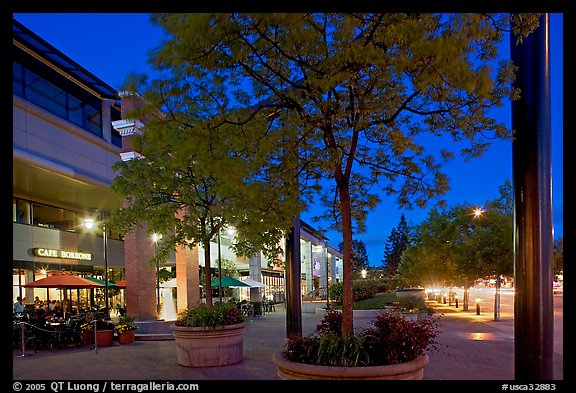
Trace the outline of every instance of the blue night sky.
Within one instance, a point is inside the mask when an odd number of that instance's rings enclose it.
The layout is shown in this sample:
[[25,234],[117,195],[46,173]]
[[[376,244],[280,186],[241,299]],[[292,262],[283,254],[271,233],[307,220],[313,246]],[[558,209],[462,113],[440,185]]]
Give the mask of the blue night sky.
[[[127,74],[134,71],[155,75],[147,63],[147,51],[160,43],[163,33],[150,24],[146,13],[15,13],[13,17],[92,73],[114,88],[119,89]],[[512,182],[512,142],[496,141],[482,157],[466,163],[458,157],[444,168],[450,180],[450,191],[443,197],[449,206],[462,203],[482,205],[486,201],[498,198],[498,187],[508,179]],[[552,128],[553,221],[555,238],[563,236],[563,27],[563,14],[553,13],[550,17],[551,48]],[[398,211],[395,200],[383,196],[380,205],[368,215],[366,233],[354,235],[356,239],[363,240],[366,245],[371,266],[380,266],[385,243],[392,229],[397,225],[402,212],[409,223],[419,223],[427,217],[428,208]],[[494,116],[509,127],[511,123],[510,104],[494,112]],[[317,228],[322,228],[322,224],[313,222],[314,207],[302,215],[302,219]],[[341,238],[338,232],[326,232],[330,244],[337,249]],[[502,46],[502,53],[509,54],[509,41],[505,39]],[[428,207],[433,205],[435,201],[430,201]]]

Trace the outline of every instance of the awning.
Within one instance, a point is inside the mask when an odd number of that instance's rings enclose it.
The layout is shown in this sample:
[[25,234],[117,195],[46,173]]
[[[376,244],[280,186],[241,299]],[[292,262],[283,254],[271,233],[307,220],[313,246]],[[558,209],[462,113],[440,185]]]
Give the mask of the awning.
[[245,278],[247,279],[243,279],[242,282],[249,285],[250,287],[255,288],[265,288],[266,286],[266,285],[260,282],[250,278]]
[[[105,281],[92,277],[89,276],[84,278],[98,284],[100,284],[100,286],[105,286]],[[117,287],[117,284],[114,283],[108,280],[108,287]]]
[[66,273],[61,273],[49,276],[24,285],[22,287],[33,288],[49,288],[72,289],[93,288],[104,287],[103,283],[98,283],[81,277]]
[[[243,282],[231,277],[227,276],[222,278],[222,287],[249,287],[249,285]],[[220,285],[220,280],[218,279],[210,283],[214,287],[219,287]]]

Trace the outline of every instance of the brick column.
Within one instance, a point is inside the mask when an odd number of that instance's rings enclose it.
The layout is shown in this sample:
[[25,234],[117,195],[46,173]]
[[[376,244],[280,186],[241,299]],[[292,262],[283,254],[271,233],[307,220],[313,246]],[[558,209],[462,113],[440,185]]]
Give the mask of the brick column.
[[155,255],[154,243],[144,227],[135,230],[124,237],[125,270],[126,280],[126,305],[127,313],[134,315],[136,320],[156,320],[156,269],[150,262]]
[[180,245],[176,250],[176,265],[177,287],[177,314],[185,310],[196,306],[200,304],[200,290],[199,286],[200,282],[199,275],[198,247],[196,246],[192,249]]
[[[191,249],[184,246],[179,246],[176,250],[176,265],[177,287],[177,314],[200,304],[200,290],[199,286],[200,282],[199,271],[199,251],[197,246]],[[185,211],[179,211],[178,216],[180,219],[185,213]]]
[[[157,320],[156,299],[156,268],[150,262],[155,255],[154,243],[147,231],[147,226],[143,225],[124,237],[125,272],[126,282],[126,303],[127,313],[131,314],[138,320]],[[140,121],[128,118],[138,109],[142,107],[141,97],[136,94],[121,92],[120,95],[122,100],[121,105],[122,120],[112,122],[112,126],[122,135],[122,146],[121,159],[125,161],[142,157],[140,153],[134,150],[133,140],[137,136],[142,135],[142,128],[144,124]]]

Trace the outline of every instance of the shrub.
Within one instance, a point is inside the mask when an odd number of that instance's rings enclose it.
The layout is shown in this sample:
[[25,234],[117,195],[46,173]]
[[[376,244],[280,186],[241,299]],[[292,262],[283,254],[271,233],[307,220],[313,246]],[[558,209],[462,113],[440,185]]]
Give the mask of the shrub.
[[342,317],[340,312],[335,310],[328,310],[323,319],[312,334],[302,337],[290,337],[284,348],[283,354],[286,359],[295,362],[318,365],[343,367],[388,365],[411,361],[422,355],[429,349],[436,349],[437,323],[431,317],[420,321],[410,321],[396,314],[381,312],[372,323],[373,327],[359,330],[356,334],[342,335],[340,325]]
[[134,330],[138,329],[138,326],[136,325],[134,317],[129,315],[124,315],[119,318],[119,322],[118,323],[115,327],[119,334],[120,333],[127,331]]
[[176,326],[192,327],[211,327],[213,328],[221,326],[237,324],[244,322],[245,318],[241,311],[234,304],[228,303],[224,303],[222,304],[208,305],[204,304],[194,307],[181,313],[175,323]]

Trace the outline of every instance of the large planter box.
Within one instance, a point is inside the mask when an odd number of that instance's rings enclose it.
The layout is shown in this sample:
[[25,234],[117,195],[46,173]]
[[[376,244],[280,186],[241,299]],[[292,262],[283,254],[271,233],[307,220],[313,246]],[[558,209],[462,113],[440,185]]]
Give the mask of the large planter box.
[[171,326],[175,340],[176,345],[177,359],[179,364],[186,367],[208,367],[229,365],[239,363],[243,358],[243,349],[244,333],[246,322],[241,324],[229,325],[215,328],[197,327],[182,327],[174,325]]
[[273,355],[272,359],[277,369],[278,376],[284,380],[422,380],[424,373],[424,368],[430,360],[426,354],[409,362],[390,365],[362,367],[346,367],[324,366],[292,362],[284,358],[281,352],[278,352]]

